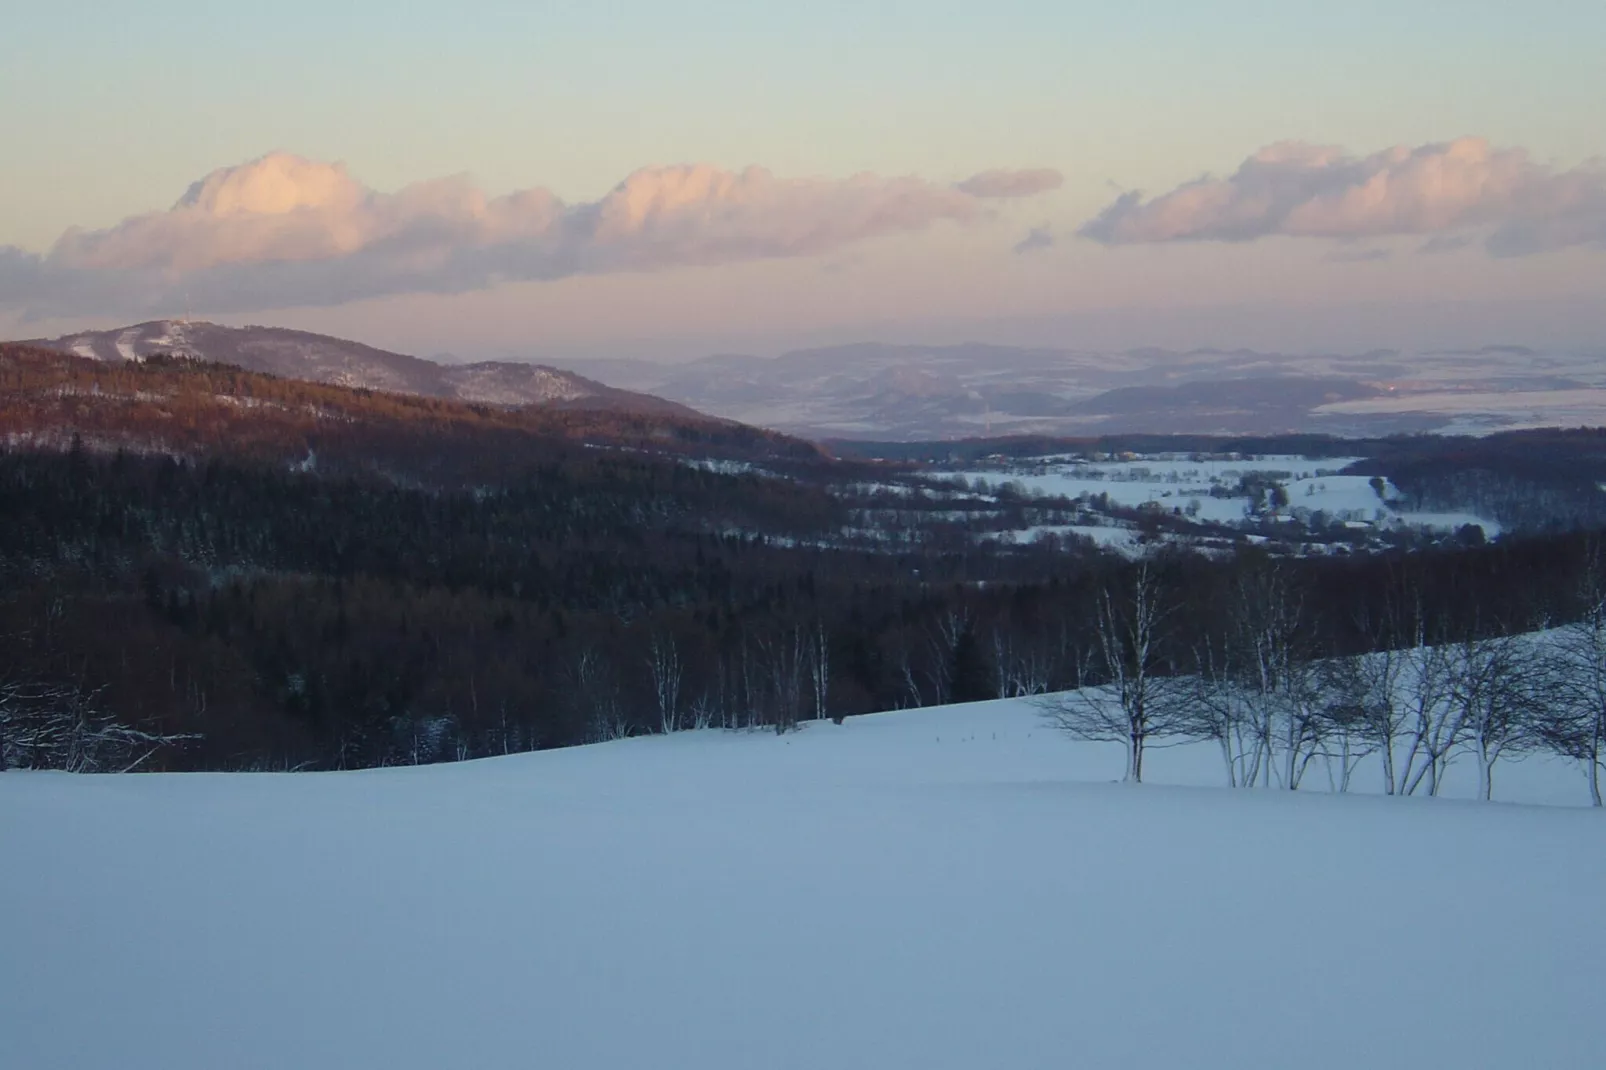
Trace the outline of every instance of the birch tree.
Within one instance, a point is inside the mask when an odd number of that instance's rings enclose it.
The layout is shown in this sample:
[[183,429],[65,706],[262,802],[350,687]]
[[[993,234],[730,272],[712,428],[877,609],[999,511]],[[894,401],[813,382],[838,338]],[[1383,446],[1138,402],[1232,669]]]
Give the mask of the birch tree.
[[661,732],[668,735],[680,729],[681,693],[684,670],[678,647],[673,637],[655,633],[650,640],[647,660]]
[[1606,742],[1606,572],[1599,547],[1593,547],[1580,588],[1583,611],[1577,620],[1561,629],[1556,644],[1555,677],[1562,701],[1552,716],[1545,721],[1541,730],[1551,748],[1581,762],[1585,767],[1594,807],[1602,807],[1601,771]]
[[1479,774],[1479,798],[1491,799],[1494,766],[1503,757],[1530,747],[1537,739],[1534,727],[1541,709],[1547,704],[1548,683],[1530,646],[1520,635],[1464,640],[1452,652],[1449,692],[1453,712],[1452,717],[1477,759]]
[[1322,665],[1321,678],[1326,696],[1327,717],[1338,739],[1337,759],[1341,764],[1340,786],[1347,789],[1354,762],[1374,752],[1380,756],[1383,792],[1391,796],[1402,792],[1404,778],[1397,762],[1397,747],[1408,724],[1408,711],[1400,700],[1400,683],[1410,655],[1390,649],[1379,649],[1366,654],[1332,659]]
[[1121,585],[1107,585],[1097,594],[1094,609],[1096,644],[1095,662],[1106,683],[1042,700],[1039,708],[1060,728],[1079,740],[1120,742],[1126,749],[1125,780],[1141,783],[1146,750],[1154,740],[1178,729],[1185,690],[1164,657],[1162,638],[1172,607],[1164,596],[1155,567],[1144,560]]
[[1275,762],[1280,755],[1281,769],[1274,772],[1283,787],[1295,791],[1321,742],[1324,728],[1318,683],[1315,678],[1302,596],[1293,589],[1282,567],[1274,563],[1246,572],[1238,581],[1232,608],[1239,713],[1248,721],[1245,736],[1252,741],[1251,767],[1263,787],[1272,785]]
[[571,676],[571,687],[575,702],[586,722],[588,735],[592,741],[606,741],[628,737],[631,729],[612,668],[595,648],[587,647],[578,656]]
[[[809,680],[813,699],[815,720],[824,720],[828,715],[828,704],[831,674],[829,642],[829,636],[822,621],[817,620],[810,631],[808,638],[808,652]],[[839,725],[843,719],[839,716],[832,719]]]
[[1185,735],[1191,738],[1216,742],[1222,756],[1228,787],[1254,785],[1260,767],[1250,761],[1259,758],[1259,736],[1243,707],[1240,684],[1235,674],[1231,645],[1219,636],[1206,636],[1194,651],[1193,686],[1182,717]]

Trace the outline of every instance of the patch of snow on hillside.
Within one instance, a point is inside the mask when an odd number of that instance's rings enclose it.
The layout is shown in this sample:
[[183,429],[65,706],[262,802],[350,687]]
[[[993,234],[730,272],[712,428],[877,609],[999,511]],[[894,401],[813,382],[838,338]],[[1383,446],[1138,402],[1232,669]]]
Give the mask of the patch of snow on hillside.
[[122,330],[117,336],[114,343],[117,354],[125,361],[134,361],[140,359],[134,344],[140,332],[138,327],[133,327]]
[[574,401],[591,395],[592,391],[583,387],[572,376],[537,367],[519,367],[510,369],[504,365],[466,365],[452,371],[459,398],[469,402],[512,406],[559,401]]
[[1486,538],[1493,538],[1501,534],[1503,526],[1497,521],[1466,512],[1438,512],[1414,511],[1394,514],[1393,520],[1402,526],[1442,532],[1452,532],[1468,525],[1481,528]]
[[1029,544],[1044,536],[1055,535],[1070,535],[1088,538],[1102,548],[1128,554],[1135,554],[1139,551],[1138,532],[1128,527],[1113,525],[1069,525],[1037,525],[1017,531],[998,533],[1004,540],[1017,544]]

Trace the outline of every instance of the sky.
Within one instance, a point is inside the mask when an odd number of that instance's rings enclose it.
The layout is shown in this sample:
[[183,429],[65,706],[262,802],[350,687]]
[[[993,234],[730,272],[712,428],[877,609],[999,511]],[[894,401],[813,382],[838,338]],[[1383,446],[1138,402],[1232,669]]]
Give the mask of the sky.
[[762,352],[830,340],[1005,341],[1071,345],[1259,345],[1293,350],[1506,342],[1573,346],[1606,345],[1606,256],[1605,5],[1590,2],[1196,3],[911,2],[403,4],[23,3],[0,3],[0,335],[34,336],[176,315],[304,327],[427,355],[680,357],[727,349]]

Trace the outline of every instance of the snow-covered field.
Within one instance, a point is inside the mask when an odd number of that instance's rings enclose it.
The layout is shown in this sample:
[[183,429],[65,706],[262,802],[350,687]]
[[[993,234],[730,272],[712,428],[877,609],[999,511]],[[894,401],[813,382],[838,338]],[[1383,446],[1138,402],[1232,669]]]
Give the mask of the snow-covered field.
[[1482,527],[1487,537],[1500,535],[1500,523],[1468,513],[1428,513],[1401,509],[1398,490],[1386,483],[1381,499],[1367,476],[1336,474],[1357,459],[1286,456],[1193,459],[1166,454],[1129,461],[1085,461],[1059,457],[1032,459],[998,467],[947,471],[942,474],[995,490],[1012,483],[1030,496],[1080,497],[1104,494],[1116,505],[1132,508],[1155,504],[1167,512],[1179,510],[1200,521],[1228,525],[1243,523],[1252,516],[1250,498],[1235,492],[1242,476],[1274,475],[1289,495],[1283,513],[1320,511],[1334,518],[1384,526],[1446,531],[1471,523]]
[[1022,701],[877,715],[787,735],[689,733],[449,766],[339,774],[139,776],[0,775],[0,1065],[9,1068],[405,1068],[480,1067],[912,1070],[1078,1067],[1487,1068],[1602,1066],[1600,971],[1606,964],[1606,815],[1587,808],[1583,776],[1563,762],[1502,765],[1497,793],[1526,804],[1222,789],[1211,747],[1154,751],[1148,785],[1117,785],[1121,752],[1060,737]]

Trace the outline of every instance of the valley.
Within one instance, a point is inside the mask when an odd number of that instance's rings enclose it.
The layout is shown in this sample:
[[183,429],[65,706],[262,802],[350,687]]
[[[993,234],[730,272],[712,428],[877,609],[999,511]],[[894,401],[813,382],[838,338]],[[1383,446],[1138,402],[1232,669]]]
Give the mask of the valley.
[[633,390],[649,392],[730,418],[816,438],[905,441],[1022,435],[1083,438],[1157,431],[1221,436],[1311,433],[1359,439],[1405,433],[1476,434],[1551,426],[1606,424],[1606,352],[1587,348],[1546,352],[1513,345],[1450,351],[1379,351],[1351,354],[1204,349],[1181,351],[1149,348],[1115,351],[966,344],[936,346],[860,344],[788,352],[776,357],[722,355],[676,364],[616,360],[569,361],[564,365]]

